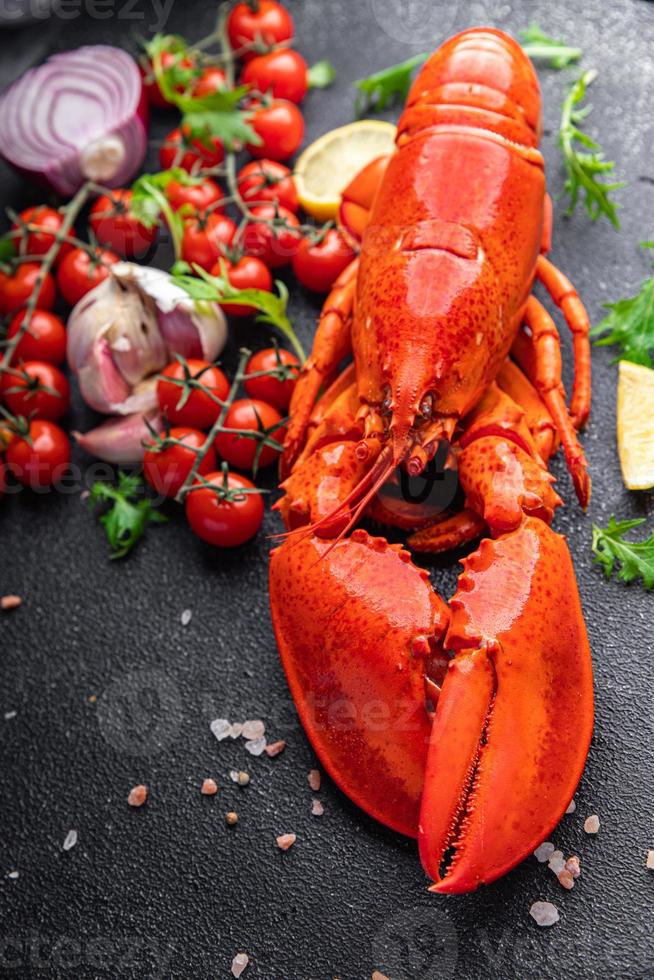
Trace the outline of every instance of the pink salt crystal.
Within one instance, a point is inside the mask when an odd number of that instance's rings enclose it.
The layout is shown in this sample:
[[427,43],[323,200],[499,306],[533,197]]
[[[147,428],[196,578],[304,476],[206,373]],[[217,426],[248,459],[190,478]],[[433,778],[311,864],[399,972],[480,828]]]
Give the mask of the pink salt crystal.
[[279,835],[276,839],[277,844],[280,849],[286,851],[296,842],[296,835],[293,833]]
[[311,790],[316,792],[320,790],[321,784],[321,775],[320,771],[316,769],[312,769],[308,774],[308,782]]

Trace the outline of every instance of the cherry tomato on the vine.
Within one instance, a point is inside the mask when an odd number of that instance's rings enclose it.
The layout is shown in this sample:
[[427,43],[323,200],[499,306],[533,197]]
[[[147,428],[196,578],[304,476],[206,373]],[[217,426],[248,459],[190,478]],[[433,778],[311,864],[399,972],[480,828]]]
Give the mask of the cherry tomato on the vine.
[[209,272],[220,257],[226,255],[226,250],[231,244],[237,231],[237,225],[224,214],[213,212],[207,215],[198,215],[187,218],[184,222],[184,229],[181,250],[181,258],[191,264],[197,264]]
[[300,362],[294,353],[282,348],[266,348],[252,355],[246,366],[246,375],[255,374],[259,372],[267,372],[277,369],[285,365],[291,365],[297,368],[287,380],[281,380],[271,375],[261,376],[247,380],[244,384],[247,394],[253,399],[260,399],[272,405],[281,412],[285,413],[289,406],[300,367]]
[[[161,69],[171,82],[175,81],[174,75],[183,74],[194,69],[195,65],[192,59],[182,53],[182,45],[179,39],[171,35],[170,40],[170,50],[163,50],[159,56],[159,64]],[[157,108],[167,108],[171,104],[162,91],[156,78],[152,62],[148,61],[143,74],[146,80],[144,86],[150,105]],[[185,91],[186,85],[179,81],[177,84],[173,84],[174,91],[181,94]]]
[[[236,473],[227,473],[227,496],[220,496],[225,483],[225,478],[222,472],[216,471],[206,475],[204,479],[210,482],[218,491],[203,486],[193,490],[186,496],[186,516],[190,526],[196,535],[209,544],[221,547],[234,547],[244,543],[255,535],[262,524],[264,513],[264,507],[262,497],[250,480]],[[248,490],[247,494],[237,491]]]
[[[65,326],[59,317],[48,311],[36,309],[30,319],[28,329],[23,335],[15,348],[12,360],[15,363],[21,360],[39,360],[58,365],[65,360],[67,339]],[[21,326],[26,316],[26,311],[21,311],[14,316],[9,325],[6,339],[10,340],[21,330]]]
[[[225,262],[227,278],[232,286],[237,289],[256,289],[271,292],[273,284],[272,277],[268,268],[260,259],[250,256],[243,256],[235,262]],[[253,315],[256,311],[255,307],[226,303],[219,304],[227,315],[238,317],[245,317]],[[222,275],[222,268],[221,263],[217,263],[211,270],[211,275],[218,276]]]
[[213,149],[208,148],[200,139],[193,139],[179,127],[169,133],[159,152],[160,163],[163,170],[179,167],[190,173],[200,169],[207,169],[217,166],[223,161],[225,153],[223,144],[217,137],[209,139]]
[[265,54],[256,56],[247,62],[241,76],[241,82],[249,85],[259,92],[272,94],[275,98],[287,100],[299,105],[306,95],[308,88],[308,66],[301,54],[290,48],[280,48]]
[[193,97],[198,98],[209,96],[215,93],[226,89],[227,85],[225,72],[220,68],[216,66],[208,66],[202,72],[195,82],[193,88]]
[[171,362],[162,373],[166,380],[160,379],[157,384],[157,396],[160,408],[172,424],[207,430],[213,425],[221,411],[221,406],[206,392],[194,386],[186,398],[187,390],[179,384],[173,382],[188,379],[196,379],[218,399],[225,400],[229,392],[230,386],[226,376],[218,367],[202,360],[188,358],[185,367],[181,361]]
[[309,289],[321,293],[328,292],[338,277],[354,258],[355,254],[336,229],[329,229],[317,243],[309,237],[302,239],[292,261],[293,270],[299,281]]
[[29,423],[27,438],[20,436],[15,437],[6,450],[6,458],[7,468],[20,483],[34,489],[42,489],[50,486],[63,476],[70,460],[70,444],[68,438],[62,429],[52,421],[35,419]]
[[[225,418],[224,427],[228,429],[256,432],[276,426],[282,421],[282,415],[271,405],[261,400],[241,399],[233,402]],[[260,440],[249,436],[232,434],[220,431],[216,437],[214,445],[218,453],[229,465],[241,470],[251,470],[255,464]],[[258,455],[257,467],[261,468],[269,465],[277,459],[279,454],[275,448],[265,444]],[[276,428],[269,437],[282,444],[286,428],[282,426]]]
[[[55,243],[57,234],[60,230],[64,222],[64,217],[60,211],[45,205],[29,207],[21,212],[17,221],[13,223],[12,228],[14,245],[18,255],[33,256],[45,255]],[[72,246],[64,241],[60,246],[55,263],[60,262]],[[29,230],[28,226],[33,226],[35,230]]]
[[272,160],[260,159],[247,164],[238,172],[237,183],[239,192],[246,203],[263,202],[276,202],[296,214],[299,207],[297,191],[291,170],[283,164]]
[[[12,275],[0,271],[0,315],[13,314],[26,306],[36,287],[41,271],[41,265],[37,263],[26,262],[18,266]],[[42,309],[50,310],[54,304],[56,297],[55,280],[48,271],[41,279],[41,284],[38,295],[37,306]]]
[[48,362],[33,360],[23,362],[0,375],[0,394],[9,410],[14,415],[58,421],[70,408],[70,387],[68,381],[59,368]]
[[107,249],[96,248],[92,257],[85,249],[77,248],[71,251],[62,262],[57,273],[57,285],[66,302],[73,306],[84,296],[109,276],[109,265],[114,264],[120,261],[119,256]]
[[132,197],[132,191],[128,189],[116,189],[109,195],[102,195],[95,202],[90,212],[89,222],[98,243],[129,259],[144,259],[156,239],[158,230],[157,226],[147,227],[133,215],[130,209]]
[[286,100],[274,99],[267,105],[255,100],[248,107],[254,113],[248,121],[261,140],[259,145],[247,144],[247,149],[254,158],[267,158],[278,162],[286,160],[296,152],[302,142],[304,134],[304,119],[298,107],[293,103]]
[[218,184],[209,177],[202,180],[187,184],[174,180],[169,183],[166,189],[166,196],[173,210],[177,211],[184,208],[187,213],[201,213],[210,208],[214,211],[221,211],[220,204],[224,196]]
[[259,219],[251,222],[245,227],[242,241],[244,251],[249,255],[259,258],[270,268],[278,268],[288,264],[297,250],[301,240],[300,232],[292,230],[300,227],[296,216],[285,208],[270,204],[253,207],[251,211],[254,218]]
[[[169,438],[183,443],[184,445],[172,445],[158,449],[156,443],[149,443],[153,448],[146,448],[143,459],[144,475],[149,484],[160,494],[174,498],[182,487],[190,472],[196,457],[194,450],[201,448],[205,441],[205,435],[197,429],[186,427],[173,427],[168,434],[164,432],[160,433],[161,439]],[[210,445],[197,470],[200,476],[216,468],[215,450]]]
[[248,45],[253,45],[253,50],[244,52],[240,55],[245,61],[256,54],[255,45],[267,47],[292,39],[294,35],[293,21],[287,10],[275,0],[260,0],[255,6],[245,2],[237,3],[230,12],[227,22],[228,37],[232,49],[239,51]]

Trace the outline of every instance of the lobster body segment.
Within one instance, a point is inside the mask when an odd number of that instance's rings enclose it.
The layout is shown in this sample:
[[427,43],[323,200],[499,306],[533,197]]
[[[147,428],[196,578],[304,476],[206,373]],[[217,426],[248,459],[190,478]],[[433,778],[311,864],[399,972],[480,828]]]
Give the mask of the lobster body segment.
[[[533,67],[518,44],[500,31],[482,27],[453,37],[427,61],[412,87],[399,126],[395,153],[367,167],[344,193],[340,215],[361,253],[337,282],[325,303],[312,350],[294,389],[282,463],[284,496],[275,505],[291,533],[270,558],[271,620],[299,716],[325,768],[348,797],[383,824],[419,840],[420,857],[438,892],[461,892],[494,880],[528,855],[562,818],[582,772],[593,727],[592,663],[572,563],[564,539],[549,529],[560,500],[546,464],[560,444],[582,507],[591,495],[586,460],[576,432],[590,410],[589,318],[569,280],[540,253],[551,239],[543,162],[537,147],[541,125],[540,92]],[[479,549],[468,557],[449,606],[434,591],[427,575],[402,548],[353,527],[364,516],[412,533],[408,542],[417,552],[438,553],[483,538]],[[537,277],[559,306],[574,336],[575,380],[569,410],[563,389],[558,331],[548,312],[530,292]],[[462,508],[430,499],[423,507],[401,489],[412,479],[428,479],[442,456],[444,487],[457,475]]]

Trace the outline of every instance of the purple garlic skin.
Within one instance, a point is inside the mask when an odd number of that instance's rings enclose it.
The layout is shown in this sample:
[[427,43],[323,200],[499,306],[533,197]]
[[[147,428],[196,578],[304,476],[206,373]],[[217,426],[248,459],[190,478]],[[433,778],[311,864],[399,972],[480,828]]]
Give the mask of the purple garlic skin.
[[154,411],[144,415],[140,412],[129,415],[114,417],[109,419],[96,428],[86,433],[73,432],[72,434],[78,444],[88,453],[106,462],[121,466],[137,465],[142,462],[144,450],[143,442],[152,437],[146,422],[157,432],[162,428],[162,422],[158,412]]

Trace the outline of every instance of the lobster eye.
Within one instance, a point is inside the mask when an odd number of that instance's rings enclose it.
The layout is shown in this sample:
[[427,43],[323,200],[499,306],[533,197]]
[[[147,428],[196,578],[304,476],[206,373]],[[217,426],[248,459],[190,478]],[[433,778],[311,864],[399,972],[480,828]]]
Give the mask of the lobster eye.
[[433,394],[428,392],[421,398],[419,409],[421,415],[426,418],[431,418],[433,410]]

